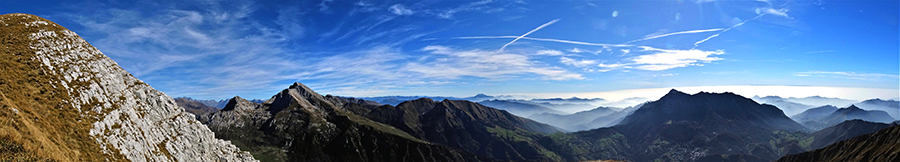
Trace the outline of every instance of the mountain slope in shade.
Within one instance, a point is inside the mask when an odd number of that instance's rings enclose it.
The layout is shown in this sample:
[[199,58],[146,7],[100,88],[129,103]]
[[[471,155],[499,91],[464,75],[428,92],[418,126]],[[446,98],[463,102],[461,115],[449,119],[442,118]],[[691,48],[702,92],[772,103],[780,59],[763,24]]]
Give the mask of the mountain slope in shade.
[[[807,140],[812,141],[809,145],[809,149],[818,149],[834,143],[848,139],[857,136],[874,132],[891,126],[890,124],[878,123],[870,122],[858,119],[848,120],[834,126],[826,128],[816,132],[812,133]],[[805,143],[801,143],[802,146]]]
[[868,161],[882,161],[887,162],[900,161],[900,132],[900,125],[896,125],[878,131],[873,133],[858,136],[839,142],[827,146],[823,148],[807,152],[785,156],[779,159],[778,162],[803,161],[838,161],[845,162]]
[[492,100],[486,100],[477,103],[487,106],[507,111],[515,115],[520,116],[531,116],[535,114],[548,113],[562,113],[562,112],[546,107],[540,105],[504,100],[499,100],[496,99]]
[[864,101],[856,104],[854,104],[863,109],[870,110],[881,110],[887,112],[891,117],[895,119],[895,120],[900,119],[900,101],[894,100],[882,100],[877,98],[875,99],[866,100]]
[[344,102],[350,100],[337,98],[333,96],[322,96],[300,83],[295,83],[261,104],[254,103],[238,97],[233,98],[225,108],[218,112],[209,115],[204,121],[215,132],[217,137],[230,140],[243,149],[250,151],[256,157],[264,161],[477,161],[478,158],[445,146],[432,144],[414,137],[403,131],[391,126],[374,121],[356,114],[366,111],[364,106],[344,106],[357,104],[357,102]]
[[844,108],[839,109],[826,116],[819,118],[803,121],[802,123],[809,128],[815,130],[819,130],[826,127],[832,126],[847,120],[860,119],[867,121],[874,122],[885,123],[889,123],[894,121],[886,112],[878,110],[864,110],[859,108],[852,104],[850,107]]
[[[701,149],[708,149],[705,154],[742,154],[758,152],[755,156],[761,156],[765,158],[777,158],[779,153],[776,149],[752,145],[762,143],[767,144],[774,134],[779,131],[786,133],[799,132],[806,130],[803,126],[787,117],[780,109],[770,105],[761,105],[750,99],[731,93],[701,93],[690,95],[673,89],[659,100],[646,104],[627,117],[618,125],[614,127],[628,137],[633,137],[629,142],[637,146],[653,146],[663,141],[667,141],[675,147],[689,147],[700,143]],[[649,159],[634,159],[639,161],[650,160],[658,156],[666,156],[650,152],[643,155]],[[752,146],[742,148],[734,146]]]
[[427,98],[423,98],[415,100],[403,102],[394,107],[387,105],[376,107],[365,116],[373,120],[392,125],[415,136],[428,141],[448,146],[482,156],[503,160],[513,160],[517,161],[526,160],[555,161],[562,160],[556,154],[543,148],[535,139],[547,133],[552,133],[561,131],[560,129],[524,118],[516,116],[508,112],[488,107],[471,101],[455,100],[445,100],[437,102]]
[[6,151],[0,151],[0,157],[7,158],[0,161],[211,161],[255,161],[250,155],[226,141],[216,139],[209,129],[195,120],[193,116],[177,105],[173,99],[134,77],[75,33],[55,23],[33,15],[23,14],[0,15],[0,69],[0,120],[0,150],[10,150],[14,155],[8,155]]
[[796,143],[804,134],[805,128],[784,115],[780,109],[770,105],[762,105],[750,99],[731,93],[700,93],[692,95],[673,90],[658,100],[644,104],[616,126],[566,134],[555,134],[542,140],[543,144],[572,161],[598,159],[608,159],[638,161],[694,161],[706,159],[752,160],[757,159],[774,160],[784,154],[804,151]]

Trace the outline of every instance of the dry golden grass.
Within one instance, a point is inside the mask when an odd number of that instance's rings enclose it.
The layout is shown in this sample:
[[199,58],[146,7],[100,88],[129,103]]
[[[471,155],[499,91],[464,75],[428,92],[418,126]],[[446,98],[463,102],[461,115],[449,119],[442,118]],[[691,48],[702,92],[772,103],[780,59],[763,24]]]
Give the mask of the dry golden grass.
[[109,156],[102,153],[98,144],[89,134],[96,113],[82,116],[75,107],[63,101],[71,98],[64,87],[50,85],[63,81],[60,77],[46,73],[42,64],[38,61],[32,60],[36,53],[28,47],[33,43],[27,35],[41,30],[50,31],[68,30],[57,25],[47,25],[27,27],[21,23],[41,20],[54,24],[50,21],[32,15],[30,19],[24,16],[7,14],[0,16],[0,59],[0,161],[105,161]]

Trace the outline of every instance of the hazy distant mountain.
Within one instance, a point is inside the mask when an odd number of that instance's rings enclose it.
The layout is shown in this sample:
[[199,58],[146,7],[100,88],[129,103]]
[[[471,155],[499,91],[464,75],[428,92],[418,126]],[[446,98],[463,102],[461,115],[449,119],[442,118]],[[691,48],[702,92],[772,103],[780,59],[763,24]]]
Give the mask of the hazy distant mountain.
[[175,101],[177,105],[183,108],[188,112],[194,114],[198,120],[203,116],[207,115],[207,114],[219,111],[219,109],[217,108],[206,105],[199,102],[190,98],[174,98]]
[[873,133],[858,136],[839,142],[829,145],[824,148],[797,154],[785,156],[778,160],[779,162],[802,161],[839,161],[843,162],[850,161],[876,161],[891,162],[900,161],[900,156],[897,155],[900,151],[900,137],[900,125],[896,125],[878,131]]
[[623,119],[629,115],[633,114],[639,107],[644,104],[640,104],[635,106],[634,106],[623,109],[605,116],[598,117],[594,119],[589,122],[578,125],[575,127],[579,130],[586,130],[599,128],[604,127],[610,127],[619,124]]
[[[808,144],[810,149],[818,149],[834,143],[848,139],[857,136],[874,132],[891,126],[890,124],[870,122],[858,119],[848,120],[838,124],[815,132],[811,134],[808,140],[813,141]],[[806,143],[801,142],[801,146]]]
[[470,97],[457,98],[457,97],[433,96],[389,96],[367,97],[362,97],[358,99],[368,100],[377,102],[383,104],[395,106],[400,103],[406,101],[414,100],[422,98],[428,98],[434,100],[442,100],[446,99],[453,100],[466,100],[474,102],[478,102],[486,100],[498,99],[502,97],[511,97],[509,96],[493,96],[482,94],[477,94],[477,95]]
[[545,113],[535,114],[528,117],[539,122],[545,123],[571,131],[587,130],[580,127],[579,126],[583,124],[588,123],[600,117],[606,116],[614,113],[618,112],[619,108],[599,107],[593,109],[585,111],[578,112],[573,114],[564,115],[560,115],[560,113]]
[[[187,100],[191,100],[208,106],[213,107],[220,109],[224,108],[228,103],[230,99],[224,99],[216,101],[217,100],[204,100],[194,99],[190,97],[175,97],[178,98],[182,98]],[[252,99],[248,101],[250,101],[256,103],[261,103],[265,101],[266,100],[258,99]]]
[[900,119],[900,101],[894,100],[882,100],[877,98],[875,99],[865,100],[865,101],[858,103],[854,104],[863,109],[870,110],[881,110],[887,112],[891,117],[895,119],[895,120]]
[[842,106],[847,106],[851,104],[856,103],[857,101],[845,99],[816,96],[811,96],[807,97],[799,98],[794,97],[786,98],[785,100],[792,102],[808,105],[817,106],[829,105]]
[[826,106],[822,106],[805,110],[804,112],[791,116],[792,119],[801,123],[806,121],[817,120],[825,117],[838,110],[840,108],[830,105],[824,105]]
[[243,150],[248,150],[263,161],[432,161],[479,161],[478,157],[444,146],[424,141],[394,127],[374,121],[356,114],[368,106],[350,106],[361,102],[342,102],[347,100],[330,96],[322,96],[300,83],[296,83],[261,104],[255,103],[236,97],[230,100],[228,105],[220,111],[207,116],[202,122],[207,123],[210,129],[216,132],[216,137],[232,141]]
[[660,99],[643,105],[616,126],[566,134],[554,134],[546,139],[545,145],[572,161],[582,159],[608,159],[638,161],[690,161],[705,158],[725,158],[733,160],[761,159],[773,160],[784,154],[804,151],[797,144],[797,137],[802,137],[806,128],[785,116],[781,110],[771,105],[762,105],[750,99],[731,93],[700,93],[692,95],[673,90]]
[[799,113],[805,110],[816,106],[802,104],[794,102],[789,101],[783,98],[776,96],[771,96],[761,97],[755,96],[750,99],[752,99],[760,103],[764,103],[773,105],[779,108],[783,111],[784,111],[785,115],[791,116]]
[[518,102],[506,100],[499,100],[496,99],[492,100],[486,100],[477,103],[487,106],[499,109],[508,111],[508,112],[518,116],[530,116],[534,114],[547,113],[564,113],[559,111],[539,105],[525,102]]
[[860,119],[867,121],[873,122],[886,123],[890,123],[894,121],[886,112],[878,110],[864,110],[859,108],[852,104],[850,107],[838,109],[826,116],[819,118],[806,118],[810,120],[804,120],[798,121],[807,127],[814,130],[818,130],[838,124],[847,120]]

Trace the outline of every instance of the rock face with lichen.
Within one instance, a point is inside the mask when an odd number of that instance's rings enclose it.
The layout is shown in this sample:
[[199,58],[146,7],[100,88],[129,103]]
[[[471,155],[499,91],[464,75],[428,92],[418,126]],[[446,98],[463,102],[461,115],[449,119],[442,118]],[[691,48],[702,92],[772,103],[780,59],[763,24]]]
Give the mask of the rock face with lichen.
[[19,148],[9,153],[0,153],[0,157],[8,157],[41,160],[70,161],[109,161],[255,161],[249,153],[240,150],[229,142],[214,138],[213,132],[176,104],[172,98],[134,77],[73,32],[55,23],[33,15],[23,14],[9,14],[0,16],[0,52],[0,85],[0,119],[9,119],[0,122],[0,141],[9,145],[2,145],[2,149]]

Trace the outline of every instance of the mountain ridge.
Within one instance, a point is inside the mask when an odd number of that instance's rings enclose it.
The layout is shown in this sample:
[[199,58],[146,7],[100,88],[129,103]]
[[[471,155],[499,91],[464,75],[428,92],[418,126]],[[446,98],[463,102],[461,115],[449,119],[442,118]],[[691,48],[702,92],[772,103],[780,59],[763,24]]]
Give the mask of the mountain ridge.
[[171,98],[131,75],[111,59],[73,32],[49,20],[29,14],[6,14],[0,16],[0,42],[4,42],[0,59],[0,100],[0,117],[7,120],[0,122],[0,140],[20,147],[21,154],[14,155],[21,159],[56,161],[141,161],[145,160],[160,161],[256,161],[246,152],[241,151],[229,142],[214,138],[213,132],[197,121]]

